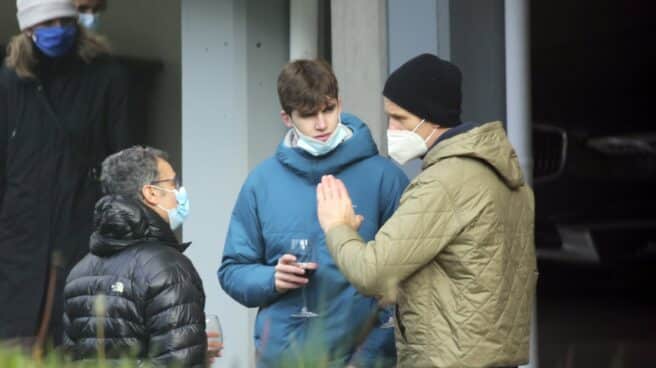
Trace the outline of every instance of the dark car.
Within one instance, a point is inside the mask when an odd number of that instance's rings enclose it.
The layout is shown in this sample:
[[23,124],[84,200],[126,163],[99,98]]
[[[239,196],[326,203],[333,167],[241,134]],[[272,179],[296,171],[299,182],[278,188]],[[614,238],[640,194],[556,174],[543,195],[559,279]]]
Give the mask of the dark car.
[[533,126],[534,186],[536,198],[536,243],[540,258],[599,263],[637,260],[654,256],[656,249],[656,149],[656,132],[648,132],[619,135],[595,136],[582,129],[569,131],[554,124],[537,124]]

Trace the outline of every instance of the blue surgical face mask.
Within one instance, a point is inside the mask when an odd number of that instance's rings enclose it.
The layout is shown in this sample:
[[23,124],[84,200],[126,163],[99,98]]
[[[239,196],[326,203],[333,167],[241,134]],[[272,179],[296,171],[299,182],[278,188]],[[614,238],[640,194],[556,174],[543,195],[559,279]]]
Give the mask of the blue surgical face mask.
[[77,27],[74,25],[66,25],[64,26],[56,26],[40,27],[35,30],[32,36],[33,41],[38,48],[46,55],[53,58],[60,57],[68,53],[74,45],[77,34]]
[[184,187],[181,187],[178,189],[173,190],[164,188],[157,186],[153,186],[161,190],[175,193],[177,204],[176,208],[169,209],[165,208],[160,205],[157,207],[167,212],[170,228],[175,231],[185,220],[188,216],[190,211],[190,206],[187,193]]
[[79,13],[78,20],[79,24],[86,28],[90,30],[95,31],[99,30],[101,23],[100,17],[100,13]]
[[324,155],[332,151],[347,138],[349,131],[347,127],[341,124],[341,119],[335,130],[328,139],[324,142],[305,135],[296,128],[294,128],[298,138],[297,146],[310,154],[314,156],[319,156]]

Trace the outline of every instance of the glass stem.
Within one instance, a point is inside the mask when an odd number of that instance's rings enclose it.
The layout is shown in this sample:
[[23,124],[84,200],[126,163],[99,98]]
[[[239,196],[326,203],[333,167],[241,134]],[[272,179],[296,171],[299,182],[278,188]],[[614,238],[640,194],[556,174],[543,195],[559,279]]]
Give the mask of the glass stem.
[[307,285],[302,288],[303,307],[302,310],[304,312],[308,311],[307,302],[306,287]]

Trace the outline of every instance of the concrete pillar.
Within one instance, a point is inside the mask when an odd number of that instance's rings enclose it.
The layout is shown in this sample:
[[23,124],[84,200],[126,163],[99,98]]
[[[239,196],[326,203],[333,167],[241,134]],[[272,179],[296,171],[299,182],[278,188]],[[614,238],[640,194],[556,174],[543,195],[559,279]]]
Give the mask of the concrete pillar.
[[223,366],[248,367],[252,358],[251,335],[248,310],[235,302],[221,290],[217,280],[216,271],[220,263],[225,236],[232,206],[248,170],[248,130],[246,108],[246,25],[245,2],[225,0],[186,0],[181,2],[182,14],[182,168],[185,185],[190,194],[191,214],[184,226],[184,239],[194,242],[186,253],[191,259],[202,277],[207,298],[205,312],[219,315],[224,333],[225,354],[217,364]]
[[301,58],[310,59],[318,58],[318,50],[319,12],[319,0],[290,0],[289,6],[290,10],[289,29],[290,37],[290,52],[289,59],[292,60]]
[[381,152],[385,152],[385,143],[386,119],[383,112],[382,95],[382,89],[388,73],[386,0],[332,0],[331,5],[332,45],[332,64],[340,85],[340,95],[343,101],[343,107],[345,111],[354,113],[367,123]]
[[[531,135],[532,129],[531,99],[530,48],[530,2],[526,0],[505,0],[505,24],[506,94],[507,128],[508,136],[517,153],[527,182],[532,183],[533,164]],[[531,340],[530,363],[522,367],[538,368],[538,348],[537,301],[536,297],[531,329]]]
[[[387,16],[388,20],[388,44],[389,64],[388,69],[390,73],[410,59],[422,53],[428,53],[435,54],[444,59],[449,60],[451,52],[450,39],[450,21],[449,0],[414,0],[411,7],[406,0],[388,0]],[[421,170],[422,161],[416,158],[401,167],[409,178],[414,178]]]
[[505,0],[505,16],[506,74],[506,93],[507,127],[509,137],[518,155],[524,172],[528,180],[531,181],[533,168],[531,145],[531,131],[532,127],[531,108],[530,45],[529,0]]
[[259,0],[183,0],[182,5],[182,170],[185,186],[189,190],[192,212],[184,227],[184,239],[194,243],[186,253],[197,268],[203,280],[206,297],[206,312],[219,315],[223,328],[225,349],[223,357],[214,366],[229,367],[254,367],[253,321],[256,310],[243,307],[224,293],[218,282],[216,272],[219,266],[231,213],[239,191],[250,170],[266,157],[272,155],[285,130],[279,118],[279,107],[275,87],[277,75],[289,56],[288,0],[269,0],[263,3]]
[[505,80],[504,12],[504,0],[457,0],[450,2],[451,24],[451,61],[459,67],[463,74],[462,92],[463,96],[461,117],[463,121],[487,122],[495,120],[506,121]]

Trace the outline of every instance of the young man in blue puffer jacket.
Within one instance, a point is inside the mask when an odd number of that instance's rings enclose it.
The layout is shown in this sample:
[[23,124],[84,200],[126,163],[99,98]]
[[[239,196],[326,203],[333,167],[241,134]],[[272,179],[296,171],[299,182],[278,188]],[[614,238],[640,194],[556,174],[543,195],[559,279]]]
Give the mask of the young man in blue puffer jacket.
[[[337,268],[325,245],[325,240],[317,219],[315,188],[323,175],[335,175],[344,181],[360,214],[366,217],[358,233],[365,239],[372,239],[377,231],[392,214],[408,181],[402,171],[387,159],[380,156],[367,126],[355,116],[341,112],[337,81],[331,69],[324,61],[298,60],[285,65],[278,78],[278,93],[282,109],[281,115],[283,122],[289,129],[273,156],[262,163],[251,172],[242,188],[233,211],[218,277],[223,289],[238,302],[247,307],[259,307],[254,333],[257,367],[297,366],[301,360],[308,366],[389,366],[395,363],[394,332],[392,328],[381,328],[381,323],[389,317],[379,308],[376,299],[362,296],[350,285]],[[316,252],[315,262],[300,262],[291,254],[290,243],[295,238],[307,239]],[[306,288],[307,308],[318,315],[302,318],[295,316],[303,307],[302,288]],[[309,269],[316,270],[309,279],[306,273]]]

